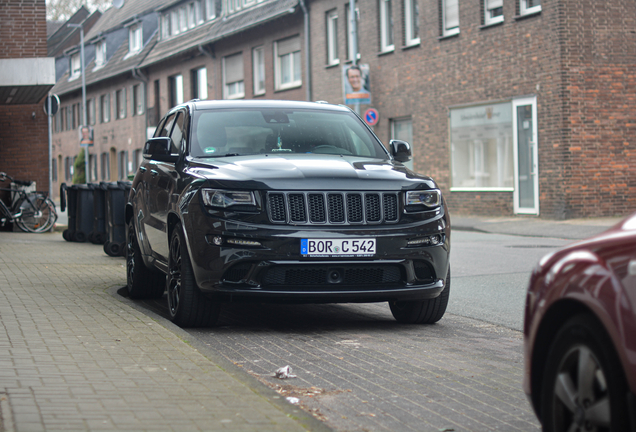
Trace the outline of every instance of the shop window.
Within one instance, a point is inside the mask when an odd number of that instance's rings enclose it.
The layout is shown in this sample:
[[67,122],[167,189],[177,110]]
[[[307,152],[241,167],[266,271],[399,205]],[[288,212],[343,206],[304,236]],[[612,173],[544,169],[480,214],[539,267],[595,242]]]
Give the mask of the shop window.
[[497,190],[512,191],[514,184],[514,168],[512,110],[511,102],[454,109],[450,110],[451,134],[451,190]]

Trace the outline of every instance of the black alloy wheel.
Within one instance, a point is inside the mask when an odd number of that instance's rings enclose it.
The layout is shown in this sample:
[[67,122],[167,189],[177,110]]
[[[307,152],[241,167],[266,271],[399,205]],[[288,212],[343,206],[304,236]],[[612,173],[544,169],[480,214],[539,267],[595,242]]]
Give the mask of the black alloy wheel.
[[390,309],[395,319],[400,323],[415,324],[431,324],[435,323],[441,319],[445,313],[447,307],[450,291],[451,275],[449,267],[445,282],[444,289],[437,298],[415,301],[397,301],[389,302]]
[[584,432],[623,431],[628,429],[627,420],[627,387],[622,369],[608,335],[604,332],[595,318],[589,315],[578,315],[568,321],[558,333],[551,346],[547,360],[541,395],[541,420],[545,432],[575,431]]
[[197,287],[181,225],[177,224],[172,231],[169,254],[169,270],[167,284],[168,307],[171,319],[176,324],[182,327],[207,327],[216,324],[220,311],[220,305],[206,298]]
[[164,274],[158,271],[152,270],[146,267],[143,261],[132,218],[127,227],[126,257],[127,277],[127,285],[129,297],[133,299],[137,299],[158,298],[162,297],[165,290],[166,278]]

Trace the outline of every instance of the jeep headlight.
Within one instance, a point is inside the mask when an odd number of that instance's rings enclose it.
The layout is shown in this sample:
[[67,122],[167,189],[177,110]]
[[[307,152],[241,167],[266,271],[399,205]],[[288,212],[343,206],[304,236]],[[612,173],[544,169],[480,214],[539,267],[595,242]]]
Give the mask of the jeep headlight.
[[254,195],[252,191],[232,191],[212,189],[202,189],[202,198],[205,205],[214,207],[227,208],[234,206],[246,206],[255,207],[256,203]]
[[441,192],[438,190],[418,190],[416,191],[406,191],[406,197],[405,204],[407,208],[416,209],[432,209],[440,206],[441,202]]

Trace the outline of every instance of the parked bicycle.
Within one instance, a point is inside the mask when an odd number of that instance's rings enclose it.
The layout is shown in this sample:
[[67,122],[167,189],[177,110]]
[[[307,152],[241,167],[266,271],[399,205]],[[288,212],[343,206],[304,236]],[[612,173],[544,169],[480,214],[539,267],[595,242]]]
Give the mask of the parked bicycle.
[[4,226],[8,223],[15,223],[22,231],[36,233],[46,232],[52,229],[57,219],[57,214],[55,205],[45,193],[27,190],[34,182],[17,180],[3,172],[0,172],[0,182],[10,181],[12,185],[8,188],[0,187],[0,191],[6,191],[10,192],[10,201],[12,205],[8,206],[0,199],[0,226]]

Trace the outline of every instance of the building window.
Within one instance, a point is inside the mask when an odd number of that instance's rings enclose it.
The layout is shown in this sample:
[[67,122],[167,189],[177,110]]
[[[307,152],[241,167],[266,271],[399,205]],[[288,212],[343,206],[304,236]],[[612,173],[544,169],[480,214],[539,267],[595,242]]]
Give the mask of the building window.
[[405,46],[412,46],[420,43],[419,28],[419,15],[418,0],[404,0],[404,20],[405,42]]
[[181,6],[178,11],[179,17],[179,30],[182,32],[187,31],[188,27],[187,20],[187,11],[186,6]]
[[[409,118],[395,119],[391,120],[391,139],[401,140],[408,142],[411,146],[413,152],[412,142],[413,144],[413,135],[412,120],[409,116]],[[413,160],[411,160],[403,164],[409,168],[409,169],[413,169]]]
[[224,99],[235,99],[244,97],[244,80],[243,61],[242,52],[231,56],[224,57],[223,64]]
[[118,179],[121,180],[127,180],[128,170],[128,151],[120,151],[118,157]]
[[171,13],[167,13],[161,17],[161,36],[162,40],[168,39],[171,35]]
[[57,160],[56,158],[52,158],[51,161],[51,173],[53,183],[58,181],[58,175]]
[[179,34],[179,19],[178,12],[177,10],[173,10],[170,14],[170,33],[171,35],[175,35]]
[[110,180],[110,162],[109,153],[107,152],[103,152],[100,157],[101,161],[101,179],[102,181],[106,181]]
[[297,35],[296,36],[275,42],[275,54],[276,62],[275,66],[276,84],[276,89],[279,90],[296,87],[302,85],[301,70],[300,39]]
[[393,34],[392,7],[391,0],[379,0],[380,18],[380,40],[381,46],[380,48],[381,52],[394,51]]
[[101,111],[101,123],[108,123],[110,120],[110,93],[108,93],[104,95],[101,95],[100,99],[101,99],[100,103]]
[[211,20],[216,18],[216,0],[205,0],[205,7],[206,19]]
[[129,29],[129,54],[134,54],[140,52],[142,48],[142,25],[135,25]]
[[441,33],[443,37],[448,36],[456,35],[460,32],[459,25],[459,9],[458,0],[440,0],[441,12],[442,31]]
[[[357,53],[357,59],[360,59],[360,55],[358,47],[353,36],[350,31],[351,15],[351,9],[349,3],[346,6],[347,15],[347,19],[345,25],[345,29],[347,37],[347,50],[348,60],[352,61],[354,57],[353,51],[355,50]],[[356,22],[356,26],[358,37],[359,35],[359,10],[356,6],[355,10]]]
[[54,129],[55,133],[59,133],[61,131],[61,127],[62,121],[61,123],[62,115],[62,110],[60,109],[54,117],[55,120],[54,125]]
[[79,124],[79,112],[78,107],[79,109],[79,104],[73,104],[72,107],[72,124],[71,126],[73,130],[75,130]]
[[95,125],[96,121],[96,109],[95,100],[96,99],[92,98],[87,101],[87,116],[88,124],[91,125]]
[[192,70],[191,74],[192,92],[192,98],[197,99],[206,100],[208,97],[208,89],[207,72],[207,68],[203,67],[196,69]]
[[169,78],[170,106],[173,107],[180,104],[184,102],[183,87],[183,79],[182,75],[176,75]]
[[503,0],[483,0],[484,8],[484,25],[490,25],[502,22],[504,21],[503,8]]
[[116,119],[124,119],[126,116],[126,93],[125,88],[116,91]]
[[101,41],[96,44],[95,53],[95,67],[99,67],[103,66],[106,62],[107,58],[107,54],[106,49],[107,46],[105,41]]
[[338,49],[338,15],[336,10],[334,10],[326,13],[326,29],[327,51],[327,65],[335,65],[339,64]]
[[261,46],[253,49],[252,53],[253,75],[253,91],[254,95],[260,95],[265,94],[265,71],[264,52],[264,48]]
[[520,7],[519,14],[522,15],[526,15],[541,12],[541,0],[519,0],[519,9]]
[[141,115],[144,113],[145,109],[144,92],[144,88],[142,84],[138,84],[133,86],[133,116],[137,115]]
[[89,155],[89,181],[95,182],[98,180],[97,173],[97,159],[96,155],[90,154]]
[[73,106],[66,106],[65,109],[66,126],[66,130],[69,131],[74,129],[72,124],[73,120],[72,111],[73,113]]
[[450,110],[451,136],[451,190],[513,190],[514,180],[512,107],[510,102],[497,104],[454,109]]
[[64,169],[65,175],[65,181],[70,182],[68,181],[72,181],[73,173],[73,158],[69,157],[65,157],[65,165]]
[[80,53],[76,53],[71,56],[71,74],[69,79],[74,79],[78,78],[81,74],[81,62]]
[[133,152],[132,168],[132,172],[136,173],[142,161],[142,149],[135,149]]

